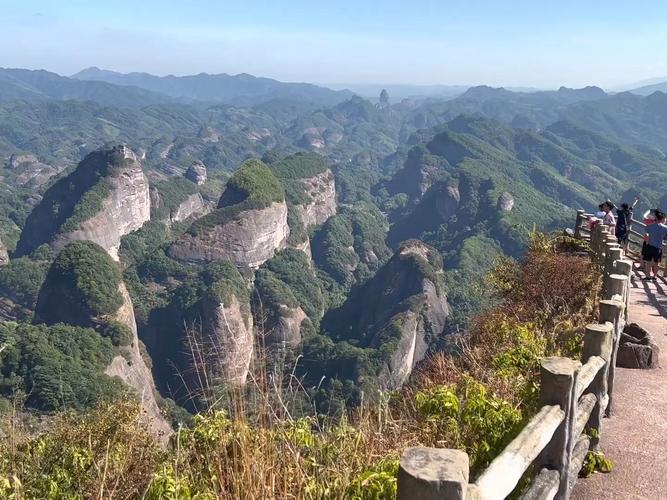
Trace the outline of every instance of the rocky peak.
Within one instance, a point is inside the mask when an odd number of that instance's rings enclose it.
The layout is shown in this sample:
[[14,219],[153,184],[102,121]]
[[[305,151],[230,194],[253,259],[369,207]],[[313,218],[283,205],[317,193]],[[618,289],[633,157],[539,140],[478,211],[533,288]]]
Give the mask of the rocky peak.
[[255,268],[273,256],[277,250],[285,248],[289,231],[287,220],[287,207],[284,190],[270,169],[259,160],[248,160],[230,179],[216,210],[194,222],[187,232],[169,248],[169,253],[173,258],[186,262],[200,263],[221,260],[230,260],[235,263]]
[[35,322],[50,325],[61,323],[91,328],[105,334],[112,330],[111,338],[117,354],[104,372],[110,376],[117,376],[136,391],[140,397],[144,411],[144,418],[156,437],[164,442],[172,432],[161,413],[156,402],[155,387],[150,370],[141,356],[133,305],[118,266],[100,246],[88,241],[77,241],[69,244],[60,252],[52,264],[40,291],[35,312]]
[[321,225],[336,213],[336,193],[334,176],[329,168],[323,172],[312,177],[306,178],[301,180],[305,195],[309,200],[303,204],[295,205],[302,223],[305,228],[311,225]]
[[443,281],[442,260],[437,251],[417,239],[402,243],[392,258],[369,281],[353,292],[342,307],[327,314],[322,322],[327,330],[341,332],[350,332],[350,338],[362,347],[379,348],[388,345],[394,346],[384,360],[380,378],[384,387],[391,390],[396,389],[406,382],[414,367],[425,355],[430,345],[442,334],[449,311]]
[[99,244],[117,261],[121,237],[141,227],[150,217],[150,198],[148,181],[136,156],[127,146],[123,145],[101,150],[89,154],[70,175],[60,180],[47,190],[43,198],[27,219],[17,247],[17,255],[25,255],[46,242],[58,251],[71,241],[88,240]]
[[205,183],[207,179],[207,171],[206,167],[203,162],[199,161],[195,161],[188,169],[185,174],[186,178],[191,181],[198,185],[201,185]]

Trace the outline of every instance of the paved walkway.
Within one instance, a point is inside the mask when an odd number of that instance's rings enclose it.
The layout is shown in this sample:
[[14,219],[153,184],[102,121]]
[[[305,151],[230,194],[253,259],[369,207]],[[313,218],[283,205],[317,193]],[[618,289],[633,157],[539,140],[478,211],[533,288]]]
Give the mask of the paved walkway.
[[603,421],[601,440],[601,449],[614,463],[614,470],[608,474],[595,474],[589,478],[578,480],[571,498],[581,500],[604,499],[635,500],[639,499],[662,500],[667,499],[667,282],[663,280],[656,282],[644,282],[635,275],[631,291],[628,321],[637,323],[651,333],[660,349],[660,360],[662,367],[654,370],[637,370],[618,368],[615,382],[614,409],[612,417]]

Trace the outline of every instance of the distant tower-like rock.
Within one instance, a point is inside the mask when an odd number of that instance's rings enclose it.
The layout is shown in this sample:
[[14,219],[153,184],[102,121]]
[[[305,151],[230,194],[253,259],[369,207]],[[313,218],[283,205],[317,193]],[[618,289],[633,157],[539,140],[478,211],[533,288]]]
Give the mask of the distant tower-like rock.
[[207,179],[207,171],[206,167],[203,162],[199,161],[195,161],[188,169],[185,174],[185,177],[189,180],[197,184],[197,185],[201,185],[205,183]]
[[388,107],[390,104],[389,99],[389,95],[386,89],[382,89],[382,90],[379,97],[379,107],[382,108]]

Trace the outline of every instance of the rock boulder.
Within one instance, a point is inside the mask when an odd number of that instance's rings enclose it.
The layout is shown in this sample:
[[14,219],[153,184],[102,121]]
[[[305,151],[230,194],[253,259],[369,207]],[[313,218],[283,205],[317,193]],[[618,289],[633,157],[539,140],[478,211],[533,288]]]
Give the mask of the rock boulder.
[[659,368],[659,349],[648,332],[635,323],[631,323],[625,327],[621,335],[618,351],[616,365],[623,368],[644,369]]

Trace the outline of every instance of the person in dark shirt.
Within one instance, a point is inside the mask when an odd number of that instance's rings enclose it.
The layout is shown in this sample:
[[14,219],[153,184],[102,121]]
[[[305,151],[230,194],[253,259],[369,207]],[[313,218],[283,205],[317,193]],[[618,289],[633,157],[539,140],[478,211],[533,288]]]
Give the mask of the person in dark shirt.
[[645,276],[644,280],[656,280],[658,275],[659,265],[662,259],[662,249],[663,243],[667,237],[667,226],[665,223],[666,217],[664,213],[657,211],[655,212],[656,222],[646,227],[645,231],[648,238],[646,241],[641,254],[645,264]]
[[630,226],[631,226],[633,210],[639,200],[636,197],[634,202],[631,207],[626,203],[621,203],[621,208],[617,209],[616,229],[615,234],[620,245],[625,246],[628,240]]

